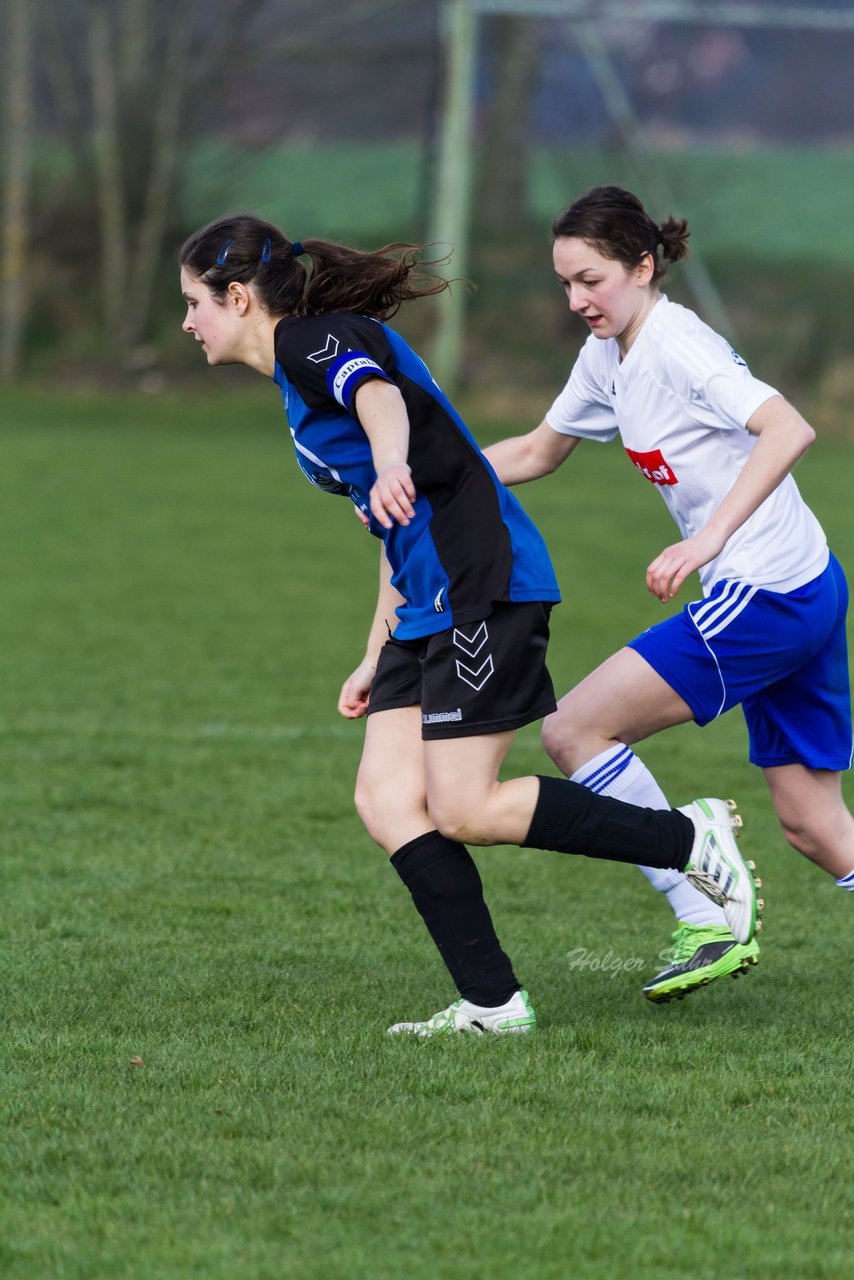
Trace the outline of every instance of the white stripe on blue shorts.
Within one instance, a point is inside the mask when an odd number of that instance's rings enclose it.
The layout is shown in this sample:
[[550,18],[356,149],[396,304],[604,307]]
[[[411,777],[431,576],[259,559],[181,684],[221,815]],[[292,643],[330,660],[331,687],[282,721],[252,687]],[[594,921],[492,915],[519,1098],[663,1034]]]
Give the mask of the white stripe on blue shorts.
[[707,640],[713,637],[726,628],[744,609],[756,593],[759,588],[749,583],[732,580],[721,584],[709,597],[696,607],[689,606],[688,611],[691,618],[701,635]]

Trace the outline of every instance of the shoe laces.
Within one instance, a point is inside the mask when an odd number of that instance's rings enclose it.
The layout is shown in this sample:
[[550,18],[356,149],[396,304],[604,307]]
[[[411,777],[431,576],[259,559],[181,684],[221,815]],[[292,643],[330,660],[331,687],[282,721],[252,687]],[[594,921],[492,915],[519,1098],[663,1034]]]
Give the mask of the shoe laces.
[[669,957],[669,963],[677,964],[689,958],[695,952],[697,945],[696,930],[687,924],[680,924],[672,936],[672,945]]
[[689,959],[704,942],[716,941],[731,938],[728,929],[723,926],[696,926],[683,921],[672,935],[672,947],[668,958],[670,963],[678,964]]

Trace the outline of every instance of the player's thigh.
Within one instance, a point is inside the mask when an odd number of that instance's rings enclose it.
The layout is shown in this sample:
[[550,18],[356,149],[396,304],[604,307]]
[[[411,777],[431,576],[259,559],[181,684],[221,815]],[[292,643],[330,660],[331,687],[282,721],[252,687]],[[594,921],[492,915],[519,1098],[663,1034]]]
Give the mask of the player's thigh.
[[661,730],[694,719],[692,710],[679,694],[634,649],[624,648],[614,654],[560,699],[556,712],[547,719],[544,726],[544,739],[547,743],[564,744],[568,747],[594,736],[606,740],[616,740],[632,744]]
[[[512,842],[516,833],[512,814],[521,804],[520,839],[526,834],[538,791],[537,778],[517,779],[502,784],[498,780],[499,771],[513,737],[512,730],[503,733],[432,740],[424,742],[428,810],[438,829],[451,837],[477,843]],[[519,788],[528,785],[530,796],[523,797]]]
[[428,809],[438,815],[463,806],[479,807],[486,803],[497,783],[498,773],[513,737],[512,730],[503,733],[453,737],[425,741],[423,745]]
[[[414,820],[426,814],[426,786],[423,747],[421,739],[421,706],[410,706],[374,713],[367,718],[364,745],[356,783],[356,804],[360,815],[373,836]],[[378,842],[387,844],[387,837]],[[405,837],[411,839],[421,832]]]

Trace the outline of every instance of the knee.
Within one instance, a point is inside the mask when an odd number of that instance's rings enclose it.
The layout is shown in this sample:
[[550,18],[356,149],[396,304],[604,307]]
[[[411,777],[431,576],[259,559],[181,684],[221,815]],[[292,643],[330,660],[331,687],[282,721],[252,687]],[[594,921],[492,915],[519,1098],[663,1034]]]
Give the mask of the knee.
[[821,860],[823,852],[839,843],[839,834],[836,830],[836,815],[832,813],[815,813],[810,805],[777,805],[777,817],[786,839],[792,847],[811,861]]
[[802,838],[803,829],[802,825],[798,823],[797,819],[793,816],[778,812],[778,819],[783,834],[788,843],[800,852],[800,842]]
[[829,833],[824,833],[814,820],[807,824],[795,810],[789,813],[778,813],[781,829],[788,843],[798,852],[812,861],[819,859],[823,849],[830,842]]
[[423,831],[426,812],[424,796],[415,784],[407,784],[380,771],[368,770],[362,768],[357,778],[354,797],[356,810],[371,839],[390,854],[418,833]]
[[370,785],[360,777],[357,781],[354,796],[355,807],[358,815],[369,834],[374,838],[374,815],[376,810],[375,795]]
[[378,844],[385,845],[384,832],[389,813],[389,798],[383,779],[377,779],[361,771],[357,778],[354,796],[356,811],[371,838]]
[[541,743],[552,761],[561,750],[563,739],[557,713],[545,717],[541,730]]
[[476,813],[471,805],[462,803],[458,798],[431,798],[428,804],[429,818],[443,837],[462,844],[481,843]]
[[453,806],[445,807],[431,804],[429,808],[430,819],[440,834],[450,840],[461,843],[466,843],[470,840],[469,827],[466,815]]
[[587,758],[583,744],[583,732],[580,724],[573,714],[571,704],[562,704],[560,709],[545,718],[541,731],[541,741],[546,752],[553,762],[566,774],[572,774]]

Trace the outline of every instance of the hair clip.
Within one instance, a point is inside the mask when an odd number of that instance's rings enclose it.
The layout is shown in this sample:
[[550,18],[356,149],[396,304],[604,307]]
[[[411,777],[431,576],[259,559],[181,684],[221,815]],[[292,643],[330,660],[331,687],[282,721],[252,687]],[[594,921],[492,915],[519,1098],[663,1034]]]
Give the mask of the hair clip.
[[216,263],[221,266],[225,264],[231,246],[234,242],[233,239],[228,239],[218,255],[216,259]]
[[261,259],[261,263],[268,263],[271,259],[271,242],[270,238],[267,238],[264,243]]

